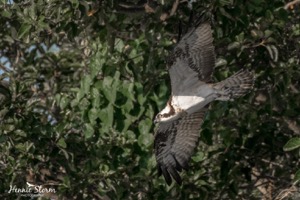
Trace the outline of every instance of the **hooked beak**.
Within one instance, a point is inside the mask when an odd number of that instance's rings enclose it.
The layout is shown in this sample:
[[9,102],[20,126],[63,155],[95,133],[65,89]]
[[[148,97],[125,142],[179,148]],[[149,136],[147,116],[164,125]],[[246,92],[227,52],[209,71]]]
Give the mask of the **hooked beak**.
[[157,117],[157,115],[153,121],[155,125],[156,124],[159,122],[159,121]]

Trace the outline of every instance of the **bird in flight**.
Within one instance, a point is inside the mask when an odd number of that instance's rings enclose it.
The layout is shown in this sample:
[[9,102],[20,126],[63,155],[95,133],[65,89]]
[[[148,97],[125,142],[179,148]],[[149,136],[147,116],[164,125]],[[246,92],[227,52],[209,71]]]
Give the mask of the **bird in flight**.
[[242,69],[223,81],[215,83],[211,83],[211,78],[215,64],[215,56],[211,26],[208,20],[201,20],[196,24],[186,33],[175,47],[167,59],[168,72],[170,76],[172,93],[165,107],[156,116],[154,122],[159,124],[155,134],[154,144],[154,148],[157,164],[158,174],[163,175],[168,185],[172,184],[172,178],[181,186],[182,180],[178,172],[188,169],[188,162],[196,148],[199,137],[201,126],[210,102],[215,100],[228,101],[244,95],[252,89],[254,82],[254,77],[252,73],[247,70]]

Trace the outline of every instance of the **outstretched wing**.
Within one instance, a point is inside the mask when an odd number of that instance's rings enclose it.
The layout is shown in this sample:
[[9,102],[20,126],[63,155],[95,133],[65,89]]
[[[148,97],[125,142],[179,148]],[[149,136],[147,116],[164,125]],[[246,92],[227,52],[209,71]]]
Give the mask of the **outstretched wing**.
[[213,42],[212,31],[209,22],[203,22],[205,23],[198,24],[187,33],[176,46],[173,51],[167,59],[167,63],[169,68],[169,72],[171,80],[172,90],[173,94],[178,95],[187,88],[191,87],[195,87],[195,83],[200,81],[207,82],[211,80],[211,76],[215,65],[215,56]]
[[198,142],[200,131],[201,125],[206,112],[208,108],[204,108],[199,111],[189,115],[183,117],[168,124],[160,124],[157,131],[156,130],[154,145],[157,164],[158,170],[159,175],[163,174],[164,178],[169,186],[172,182],[171,175],[177,183],[181,185],[182,180],[177,171],[181,172],[183,169],[187,170],[188,166],[188,162],[191,157]]

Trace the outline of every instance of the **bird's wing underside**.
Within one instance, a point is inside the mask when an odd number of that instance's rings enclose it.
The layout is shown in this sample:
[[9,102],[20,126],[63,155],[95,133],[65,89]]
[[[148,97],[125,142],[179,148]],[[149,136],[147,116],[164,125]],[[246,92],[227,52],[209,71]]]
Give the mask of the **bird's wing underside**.
[[209,82],[211,79],[215,64],[215,56],[213,42],[212,32],[211,27],[209,22],[205,22],[197,25],[186,33],[180,41],[175,47],[171,54],[167,59],[167,64],[169,68],[169,72],[171,80],[172,87],[172,91],[175,92],[183,88],[179,87],[188,87],[194,85],[195,81]]
[[163,174],[164,177],[168,185],[170,185],[172,181],[171,176],[178,184],[182,184],[182,180],[178,172],[188,168],[188,162],[192,155],[196,146],[197,146],[200,133],[201,125],[205,116],[207,108],[203,108],[199,111],[194,113],[183,117],[168,124],[160,124],[156,132],[155,136],[154,147],[156,156],[158,171],[159,175]]

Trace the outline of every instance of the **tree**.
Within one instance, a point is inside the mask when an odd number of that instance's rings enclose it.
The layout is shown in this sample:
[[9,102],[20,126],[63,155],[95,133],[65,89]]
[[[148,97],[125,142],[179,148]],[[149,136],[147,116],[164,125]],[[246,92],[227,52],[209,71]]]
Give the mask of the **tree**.
[[[51,0],[46,2],[34,0],[22,1],[4,1],[0,3],[1,12],[0,55],[1,66],[0,107],[0,179],[1,199],[23,198],[17,192],[9,192],[10,186],[25,187],[27,182],[56,190],[51,192],[45,192],[46,197],[65,199],[215,199],[296,199],[299,194],[300,173],[299,169],[300,95],[299,46],[300,42],[299,1],[286,2],[282,0],[270,1],[257,0],[253,1],[229,0],[203,1],[190,2],[186,1],[83,1],[73,0],[65,1]],[[234,102],[217,102],[212,105],[201,131],[201,139],[197,152],[191,161],[191,169],[183,174],[184,183],[181,188],[175,184],[167,187],[163,179],[157,177],[156,164],[152,149],[154,126],[152,121],[155,115],[164,105],[169,95],[169,79],[165,66],[165,59],[178,37],[179,27],[186,31],[191,13],[197,14],[210,11],[214,15],[213,28],[218,62],[214,74],[215,80],[222,80],[242,67],[254,71],[256,75],[255,88],[250,94]]]

